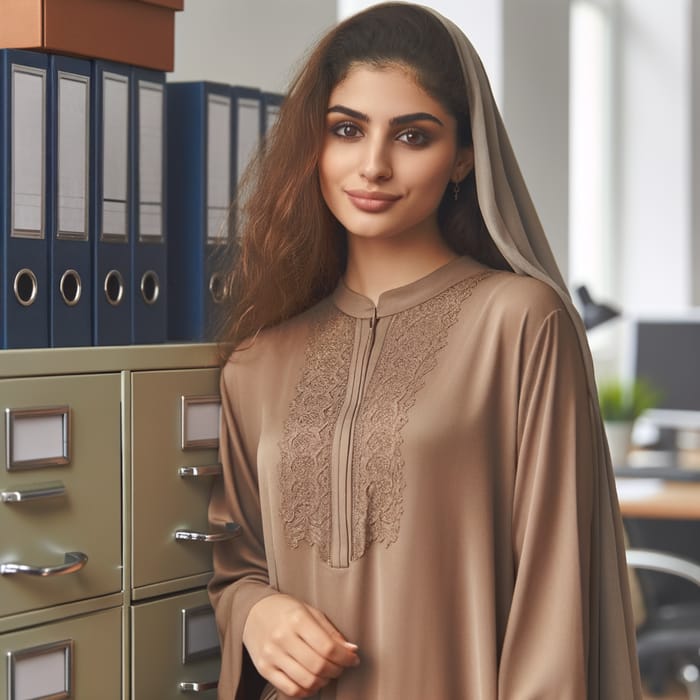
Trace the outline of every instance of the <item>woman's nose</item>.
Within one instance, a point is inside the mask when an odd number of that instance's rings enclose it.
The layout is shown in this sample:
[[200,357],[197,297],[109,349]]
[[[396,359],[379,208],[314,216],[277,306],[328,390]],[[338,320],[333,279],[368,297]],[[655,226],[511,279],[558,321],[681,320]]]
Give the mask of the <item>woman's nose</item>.
[[392,173],[391,161],[389,151],[389,147],[382,141],[379,140],[373,141],[369,138],[366,143],[366,147],[363,154],[363,160],[361,168],[361,173],[362,177],[371,182],[381,180],[385,180],[391,177]]

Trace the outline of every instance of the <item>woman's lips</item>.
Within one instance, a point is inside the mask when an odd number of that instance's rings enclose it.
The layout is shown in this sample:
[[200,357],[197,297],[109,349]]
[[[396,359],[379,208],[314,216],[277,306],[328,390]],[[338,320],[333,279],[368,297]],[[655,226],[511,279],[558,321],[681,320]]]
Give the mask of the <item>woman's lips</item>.
[[398,195],[380,192],[376,192],[356,190],[345,190],[346,194],[354,206],[364,212],[376,213],[385,211],[391,207],[401,197]]

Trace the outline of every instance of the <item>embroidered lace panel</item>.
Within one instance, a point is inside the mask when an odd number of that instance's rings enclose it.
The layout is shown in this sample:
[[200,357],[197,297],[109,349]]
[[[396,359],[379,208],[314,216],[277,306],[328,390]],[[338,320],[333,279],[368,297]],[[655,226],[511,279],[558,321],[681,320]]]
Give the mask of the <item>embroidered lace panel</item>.
[[330,316],[317,323],[311,332],[305,354],[304,369],[291,404],[280,444],[281,460],[279,473],[281,496],[280,512],[288,544],[293,547],[304,541],[319,548],[319,553],[324,561],[330,560],[331,506],[331,458],[333,437],[346,392],[354,341],[355,319],[333,309]]
[[[427,373],[436,367],[439,351],[446,346],[449,330],[457,320],[462,305],[480,281],[492,273],[486,272],[460,282],[425,302],[393,316],[377,364],[361,403],[354,432],[352,454],[352,561],[361,558],[373,542],[381,542],[387,547],[397,540],[403,507],[403,493],[406,485],[401,433]],[[346,392],[352,356],[356,319],[335,310],[312,329],[306,351],[304,369],[291,404],[280,443],[281,459],[279,474],[281,497],[280,512],[288,544],[296,548],[301,541],[318,547],[321,559],[330,562],[331,522],[331,461],[333,438]]]
[[356,425],[353,444],[352,487],[352,560],[360,559],[372,542],[381,542],[387,547],[397,540],[403,507],[403,494],[406,484],[401,431],[407,422],[409,409],[415,404],[417,392],[425,385],[425,375],[437,366],[439,352],[447,343],[449,330],[457,320],[462,305],[480,281],[492,273],[487,272],[462,281],[423,303],[395,316],[387,334],[378,363],[366,392]]

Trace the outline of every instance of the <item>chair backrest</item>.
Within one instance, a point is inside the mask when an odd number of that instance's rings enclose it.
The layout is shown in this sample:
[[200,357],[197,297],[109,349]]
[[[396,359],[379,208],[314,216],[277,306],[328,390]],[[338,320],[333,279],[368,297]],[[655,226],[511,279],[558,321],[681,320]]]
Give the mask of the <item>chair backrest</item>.
[[700,564],[677,556],[652,550],[636,549],[627,549],[626,556],[628,565],[634,568],[656,571],[674,575],[689,581],[700,588]]
[[[700,563],[700,521],[625,518],[628,549],[643,550],[650,550],[674,556],[686,561]],[[686,603],[700,604],[700,588],[687,579],[672,572],[650,567],[645,568],[639,567],[637,578],[647,610],[651,612],[665,606]]]

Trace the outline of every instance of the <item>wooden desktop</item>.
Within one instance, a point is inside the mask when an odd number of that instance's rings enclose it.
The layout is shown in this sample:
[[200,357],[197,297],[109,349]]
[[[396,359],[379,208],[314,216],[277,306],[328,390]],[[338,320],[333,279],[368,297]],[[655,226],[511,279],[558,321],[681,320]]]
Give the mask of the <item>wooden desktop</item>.
[[621,512],[624,518],[641,518],[679,520],[700,520],[700,481],[672,481],[659,478],[641,478],[617,477],[616,482]]

